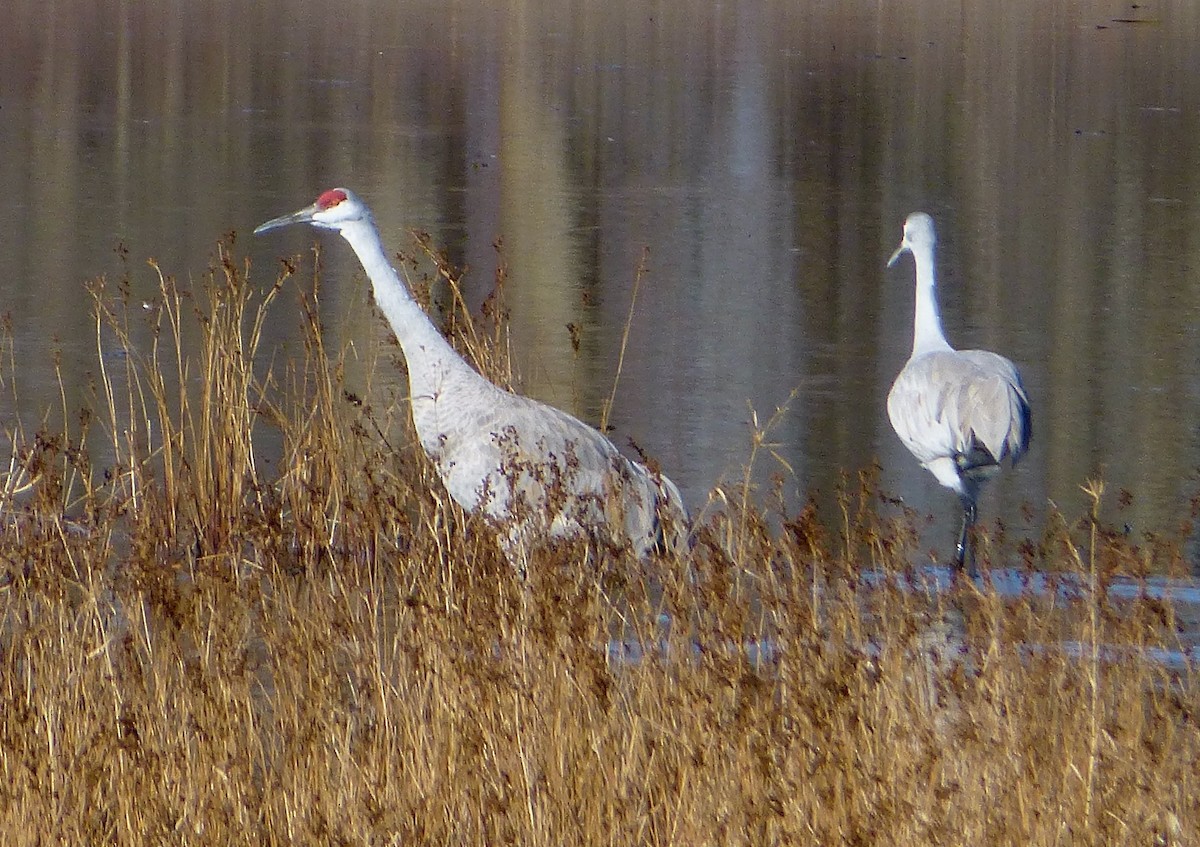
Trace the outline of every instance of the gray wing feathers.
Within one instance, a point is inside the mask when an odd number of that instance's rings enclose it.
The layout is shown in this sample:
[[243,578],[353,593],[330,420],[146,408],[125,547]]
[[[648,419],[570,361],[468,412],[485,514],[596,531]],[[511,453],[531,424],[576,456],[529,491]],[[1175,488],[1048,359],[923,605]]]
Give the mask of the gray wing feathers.
[[[593,428],[562,411],[494,387],[486,403],[471,403],[471,410],[435,403],[439,438],[425,447],[437,463],[448,492],[468,511],[480,509],[498,521],[514,520],[524,528],[515,535],[534,536],[545,532],[561,538],[588,533],[617,547],[629,543],[640,557],[662,544],[663,519],[686,530],[687,517],[679,491],[670,481],[622,455],[610,441]],[[674,547],[677,538],[666,541]]]
[[888,399],[888,412],[894,427],[908,448],[924,463],[940,457],[970,456],[982,447],[996,463],[1008,458],[1015,463],[1027,448],[1031,432],[1031,417],[1027,397],[1015,367],[1007,359],[987,351],[938,351],[911,360],[897,378]]
[[1014,465],[1028,448],[1031,435],[1031,412],[1027,396],[1018,372],[1010,360],[989,351],[969,350],[960,352],[984,377],[975,382],[978,394],[969,400],[968,405],[975,418],[967,421],[979,439],[998,462],[1009,457]]

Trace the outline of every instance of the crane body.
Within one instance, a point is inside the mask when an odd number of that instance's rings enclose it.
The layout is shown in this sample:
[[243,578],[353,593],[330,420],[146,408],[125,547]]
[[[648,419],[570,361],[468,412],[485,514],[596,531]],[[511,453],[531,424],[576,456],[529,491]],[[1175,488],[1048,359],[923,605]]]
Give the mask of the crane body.
[[412,418],[417,437],[451,497],[467,512],[481,514],[498,527],[500,544],[510,560],[522,562],[532,546],[547,538],[588,537],[613,549],[630,548],[641,559],[656,551],[685,549],[689,521],[680,491],[668,478],[624,456],[606,436],[568,413],[526,397],[506,391],[480,375],[456,352],[410,293],[386,255],[370,210],[352,191],[338,187],[322,193],[313,205],[259,225],[256,235],[288,224],[305,223],[339,232],[351,246],[372,283],[375,299],[399,342],[407,365]]
[[978,494],[983,483],[997,473],[1005,459],[1014,465],[1028,448],[1031,435],[1031,409],[1016,366],[1004,357],[986,350],[955,350],[945,338],[936,299],[935,232],[931,216],[916,211],[906,218],[902,243],[887,262],[890,268],[905,251],[913,254],[916,271],[913,352],[888,393],[887,408],[891,424],[905,446],[942,485],[957,492],[963,507],[963,521],[956,549],[955,565],[961,569],[970,555],[970,532],[976,518]]

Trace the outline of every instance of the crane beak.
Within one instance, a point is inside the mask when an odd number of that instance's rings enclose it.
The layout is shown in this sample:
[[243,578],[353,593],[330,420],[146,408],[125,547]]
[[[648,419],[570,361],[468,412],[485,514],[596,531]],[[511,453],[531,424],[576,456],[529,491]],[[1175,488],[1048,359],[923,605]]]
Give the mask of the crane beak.
[[[907,248],[902,242],[901,244],[890,257],[886,266],[889,268],[895,264],[901,255],[905,252]],[[265,228],[268,225],[264,224]]]
[[264,223],[255,228],[254,234],[259,235],[273,229],[297,223],[313,223],[314,215],[319,209],[316,203],[290,214],[275,218]]

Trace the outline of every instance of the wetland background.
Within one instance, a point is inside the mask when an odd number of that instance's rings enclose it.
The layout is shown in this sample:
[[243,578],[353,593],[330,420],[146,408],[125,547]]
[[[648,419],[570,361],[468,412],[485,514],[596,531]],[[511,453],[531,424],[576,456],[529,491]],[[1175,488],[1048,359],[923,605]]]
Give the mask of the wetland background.
[[[612,422],[617,443],[637,440],[681,486],[692,509],[748,456],[750,408],[763,417],[798,392],[772,437],[794,474],[778,465],[794,503],[814,489],[827,505],[840,471],[882,462],[884,488],[950,524],[957,504],[914,464],[888,426],[883,398],[910,345],[911,263],[884,271],[907,211],[927,209],[939,223],[942,310],[952,343],[998,350],[1019,363],[1034,406],[1035,442],[1024,464],[989,488],[981,517],[1016,516],[1020,503],[1084,507],[1078,484],[1096,474],[1134,497],[1119,518],[1136,532],[1174,530],[1195,484],[1200,412],[1197,176],[1200,172],[1200,12],[1192,3],[650,3],[120,3],[17,3],[0,60],[0,258],[0,311],[12,317],[25,416],[59,403],[54,350],[72,402],[94,376],[95,343],[83,288],[86,279],[125,272],[113,247],[129,250],[134,297],[153,300],[158,280],[140,261],[152,255],[166,272],[187,280],[209,266],[221,235],[235,229],[267,287],[283,254],[305,252],[317,235],[302,230],[265,240],[248,237],[254,224],[310,202],[320,189],[345,183],[371,203],[390,249],[410,249],[409,229],[427,230],[468,273],[463,284],[473,307],[491,290],[502,238],[516,371],[523,390],[594,420],[611,387],[633,282],[644,248],[650,251]],[[387,341],[350,250],[328,242],[322,312],[332,333],[364,343]],[[302,320],[280,312],[266,329],[270,348],[294,352]],[[954,533],[937,530],[927,544],[946,552]]]
[[[0,490],[0,835],[4,844],[614,844],[1189,844],[1200,829],[1194,561],[1180,532],[1195,486],[1195,221],[1197,16],[1188,4],[880,3],[266,4],[13,4],[0,63],[1,423],[13,443]],[[701,516],[688,556],[642,566],[568,544],[537,552],[525,579],[499,557],[492,537],[445,500],[427,462],[405,445],[404,381],[349,250],[324,237],[321,272],[312,273],[312,231],[248,240],[251,227],[344,182],[372,203],[389,245],[414,255],[408,228],[424,229],[458,266],[472,308],[484,302],[502,260],[510,322],[482,321],[484,371],[505,377],[510,348],[524,389],[594,419],[611,386],[638,263],[649,252],[616,405],[615,440],[636,439],[681,485],[694,509],[718,483],[726,498]],[[912,267],[883,271],[906,212],[920,206],[940,221],[943,313],[955,342],[998,348],[1022,365],[1035,407],[1035,447],[984,503],[989,580],[951,582],[944,570],[912,567],[953,537],[953,504],[890,434],[882,398],[908,350]],[[763,419],[796,388],[796,399],[769,433],[782,464],[759,451],[757,481],[786,465],[783,506],[738,484],[751,449],[751,407]]]

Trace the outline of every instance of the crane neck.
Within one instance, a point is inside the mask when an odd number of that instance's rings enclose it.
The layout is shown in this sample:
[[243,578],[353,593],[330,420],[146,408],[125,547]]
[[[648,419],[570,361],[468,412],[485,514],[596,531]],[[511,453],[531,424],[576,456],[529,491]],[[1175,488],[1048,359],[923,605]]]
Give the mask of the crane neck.
[[438,380],[451,371],[464,370],[479,377],[452,347],[411,294],[388,259],[374,224],[368,219],[343,226],[340,232],[355,252],[372,283],[376,303],[388,321],[403,351],[409,371],[410,389],[415,396],[433,388],[424,384],[429,380]]
[[944,334],[936,294],[936,277],[934,256],[932,247],[924,246],[913,250],[915,268],[916,286],[913,345],[912,353],[913,357],[926,353],[952,349]]

